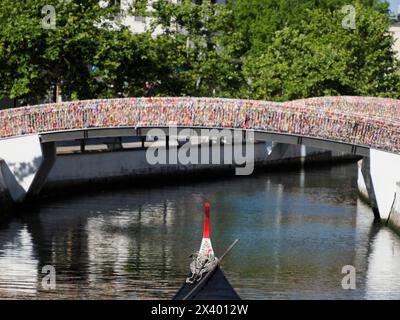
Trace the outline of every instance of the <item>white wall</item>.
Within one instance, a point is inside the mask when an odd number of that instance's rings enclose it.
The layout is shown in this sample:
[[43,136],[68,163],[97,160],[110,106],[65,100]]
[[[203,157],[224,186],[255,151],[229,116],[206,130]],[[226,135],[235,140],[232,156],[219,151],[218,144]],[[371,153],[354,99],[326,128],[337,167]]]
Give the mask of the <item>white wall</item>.
[[[54,165],[48,176],[47,182],[44,187],[47,188],[54,186],[71,185],[91,182],[112,180],[118,178],[126,179],[145,176],[155,174],[170,174],[178,172],[192,171],[208,169],[221,169],[221,167],[232,167],[229,165],[210,164],[192,165],[153,165],[149,164],[146,158],[146,150],[134,150],[130,150],[111,152],[76,154],[58,156]],[[255,145],[254,152],[254,159],[256,163],[265,160],[268,154],[266,143],[260,143]],[[223,152],[221,152],[222,160],[223,163]],[[219,148],[218,145],[212,148]]]
[[[400,182],[400,155],[393,154],[372,149],[370,151],[370,174],[371,176],[376,199],[380,215],[382,219],[387,219],[393,203],[396,190],[396,186],[397,182]],[[396,195],[400,197],[400,194]]]
[[0,142],[0,158],[5,161],[0,162],[0,168],[2,175],[3,183],[7,188],[13,200],[18,202],[24,200],[25,197],[30,188],[39,169],[43,161],[42,150],[40,140],[38,135],[29,135],[31,136],[26,136],[2,140]]
[[390,27],[389,31],[392,33],[394,40],[393,50],[396,52],[396,56],[400,61],[400,26],[395,25],[391,27]]

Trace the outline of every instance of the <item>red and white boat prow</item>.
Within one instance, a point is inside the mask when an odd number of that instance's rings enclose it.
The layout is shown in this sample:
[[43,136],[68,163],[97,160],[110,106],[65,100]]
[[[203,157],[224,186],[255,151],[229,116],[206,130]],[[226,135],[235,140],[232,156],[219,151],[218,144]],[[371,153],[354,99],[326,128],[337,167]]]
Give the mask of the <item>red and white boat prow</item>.
[[210,238],[210,207],[209,203],[205,203],[205,216],[203,238],[199,252],[191,256],[193,259],[190,265],[191,274],[173,298],[173,300],[240,300],[240,297],[228,281],[220,268],[219,263],[233,247],[238,242],[238,238],[221,257],[221,260],[215,257]]
[[203,233],[203,237],[200,248],[199,253],[200,256],[208,257],[211,261],[214,257],[214,250],[213,250],[210,238],[210,205],[207,201],[207,203],[205,203],[205,217]]

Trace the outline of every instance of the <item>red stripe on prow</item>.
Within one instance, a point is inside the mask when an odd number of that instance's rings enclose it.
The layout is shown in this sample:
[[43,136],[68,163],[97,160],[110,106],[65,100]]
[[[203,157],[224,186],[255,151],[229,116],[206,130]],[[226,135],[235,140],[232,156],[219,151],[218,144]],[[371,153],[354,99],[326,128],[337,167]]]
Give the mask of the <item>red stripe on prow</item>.
[[210,205],[207,201],[204,206],[205,208],[205,218],[204,225],[203,238],[210,238]]

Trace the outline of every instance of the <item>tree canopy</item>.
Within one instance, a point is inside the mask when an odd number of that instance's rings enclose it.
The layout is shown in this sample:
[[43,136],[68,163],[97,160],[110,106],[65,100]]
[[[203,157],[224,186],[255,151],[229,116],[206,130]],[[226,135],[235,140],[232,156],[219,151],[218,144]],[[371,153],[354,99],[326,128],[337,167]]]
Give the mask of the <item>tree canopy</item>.
[[0,7],[0,97],[18,98],[23,103],[38,103],[43,101],[52,88],[61,88],[64,99],[79,99],[142,95],[144,81],[155,83],[157,95],[173,95],[212,96],[266,99],[282,101],[321,95],[366,95],[400,97],[398,64],[392,49],[393,40],[388,31],[390,24],[387,2],[377,0],[355,0],[355,28],[343,28],[342,23],[345,16],[341,8],[349,2],[345,0],[231,0],[224,4],[216,4],[211,1],[199,1],[183,0],[178,4],[162,0],[135,0],[127,14],[146,16],[152,19],[152,29],[143,33],[133,33],[122,23],[124,14],[109,1],[87,0],[66,0],[52,1],[56,14],[56,28],[43,28],[42,21],[46,14],[42,12],[48,1],[42,0],[25,0],[16,6],[13,0],[2,0]]
[[300,26],[286,26],[274,34],[268,46],[262,51],[256,53],[252,52],[246,57],[244,64],[244,74],[253,80],[251,87],[252,96],[262,99],[289,100],[297,98],[330,95],[349,95],[398,96],[399,91],[398,86],[399,82],[397,62],[392,49],[393,39],[387,31],[389,27],[388,17],[372,8],[356,6],[357,16],[355,30],[342,28],[343,13],[339,10],[334,10],[328,13],[322,9],[314,9],[309,12],[309,16],[301,21]]
[[63,95],[66,99],[79,99],[117,96],[124,88],[134,94],[140,93],[131,86],[136,87],[147,70],[154,72],[153,63],[149,58],[147,47],[151,44],[149,34],[134,35],[118,21],[119,8],[111,6],[100,6],[98,0],[77,0],[53,1],[55,12],[55,28],[43,28],[43,19],[46,23],[46,0],[26,0],[17,5],[11,0],[2,0],[0,7],[0,96],[7,96],[20,99],[25,103],[40,103],[48,93],[49,88],[57,86],[61,88]]

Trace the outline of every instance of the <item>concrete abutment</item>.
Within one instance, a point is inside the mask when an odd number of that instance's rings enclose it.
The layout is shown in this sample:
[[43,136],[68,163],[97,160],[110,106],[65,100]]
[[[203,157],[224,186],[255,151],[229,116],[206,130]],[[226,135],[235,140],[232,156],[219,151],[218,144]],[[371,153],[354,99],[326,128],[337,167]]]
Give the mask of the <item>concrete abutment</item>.
[[0,142],[0,187],[11,199],[15,203],[23,202],[28,196],[38,194],[46,181],[48,175],[55,161],[55,143],[48,143],[42,144],[38,135],[32,135],[2,140]]
[[380,219],[394,227],[400,229],[400,220],[399,216],[400,204],[399,200],[400,194],[400,190],[399,186],[400,180],[400,155],[393,154],[372,149],[371,148],[369,157],[365,157],[359,164],[358,188],[361,195],[368,200],[374,212],[376,219]]

